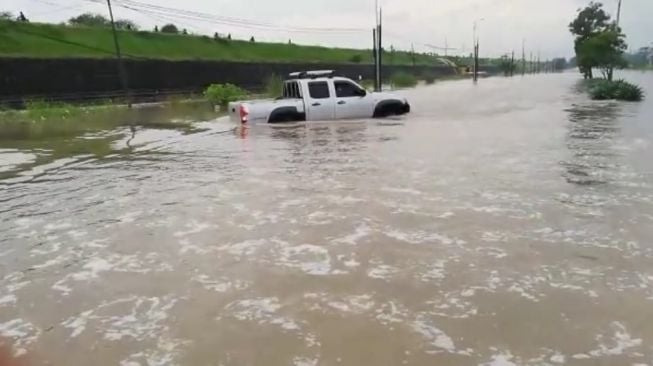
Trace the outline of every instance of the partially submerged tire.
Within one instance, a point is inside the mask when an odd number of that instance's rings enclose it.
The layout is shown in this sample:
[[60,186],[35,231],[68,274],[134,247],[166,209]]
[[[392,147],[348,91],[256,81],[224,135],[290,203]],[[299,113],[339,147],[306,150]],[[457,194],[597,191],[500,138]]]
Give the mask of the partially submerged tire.
[[406,114],[410,112],[410,106],[409,104],[399,100],[389,100],[378,103],[375,109],[373,117],[376,118],[380,118],[387,117],[395,115],[401,115]]
[[300,122],[306,120],[306,114],[298,111],[296,107],[281,107],[272,111],[268,119],[268,123],[279,123]]

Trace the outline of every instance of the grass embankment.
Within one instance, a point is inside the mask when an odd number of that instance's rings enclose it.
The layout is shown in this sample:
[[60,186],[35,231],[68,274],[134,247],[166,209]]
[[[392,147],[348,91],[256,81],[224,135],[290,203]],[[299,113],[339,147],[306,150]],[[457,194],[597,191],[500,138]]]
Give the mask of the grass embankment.
[[[257,62],[313,62],[336,63],[372,63],[372,52],[368,50],[318,47],[319,46],[304,46],[282,43],[263,43],[238,40],[215,39],[205,36],[157,33],[146,31],[126,31],[118,31],[122,52],[128,57],[177,60],[215,60]],[[78,27],[47,24],[0,21],[0,56],[48,58],[70,58],[75,57],[106,58],[115,56],[111,29],[103,27]],[[384,57],[385,64],[413,64],[413,56],[407,52],[396,51]],[[422,54],[415,54],[415,63],[419,65],[429,65],[442,64],[434,57]]]

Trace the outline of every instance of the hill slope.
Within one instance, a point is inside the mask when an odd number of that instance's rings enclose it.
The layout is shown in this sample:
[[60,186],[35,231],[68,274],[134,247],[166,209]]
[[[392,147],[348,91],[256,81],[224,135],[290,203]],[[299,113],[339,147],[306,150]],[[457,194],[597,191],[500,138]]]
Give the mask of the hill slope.
[[[205,36],[167,34],[141,31],[118,31],[121,48],[126,57],[157,59],[184,60],[227,60],[253,62],[314,62],[337,63],[373,63],[371,50],[331,48],[274,43],[256,43],[234,40],[214,40]],[[0,21],[0,56],[19,57],[55,58],[78,57],[105,58],[114,56],[114,47],[111,29],[101,27],[75,27],[59,25]],[[384,52],[384,64],[413,64],[413,57],[409,52]],[[443,64],[434,57],[421,54],[414,54],[414,64],[425,65]]]

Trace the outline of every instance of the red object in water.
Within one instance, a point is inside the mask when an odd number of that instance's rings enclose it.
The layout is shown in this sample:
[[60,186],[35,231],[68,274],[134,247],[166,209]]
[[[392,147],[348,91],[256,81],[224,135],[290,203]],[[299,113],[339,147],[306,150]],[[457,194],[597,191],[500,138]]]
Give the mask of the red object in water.
[[246,105],[241,104],[240,107],[240,115],[241,123],[245,124],[246,122],[247,124],[248,120],[249,111]]

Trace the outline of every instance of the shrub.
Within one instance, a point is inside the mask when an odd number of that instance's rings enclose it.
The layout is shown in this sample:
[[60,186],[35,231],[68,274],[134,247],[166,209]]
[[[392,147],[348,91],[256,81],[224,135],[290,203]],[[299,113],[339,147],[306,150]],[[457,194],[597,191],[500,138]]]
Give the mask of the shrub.
[[246,92],[242,89],[234,85],[228,83],[226,84],[212,84],[204,91],[204,95],[209,101],[215,105],[226,106],[230,102],[236,101],[246,95]]
[[98,14],[89,13],[85,13],[75,17],[71,18],[68,22],[72,25],[80,26],[101,27],[110,26],[110,20],[103,16]]
[[414,75],[404,72],[399,72],[392,75],[390,80],[393,87],[397,87],[401,88],[412,87],[416,85],[418,81]]
[[265,81],[265,94],[269,97],[273,98],[281,96],[283,93],[284,80],[279,76],[275,74],[269,76]]
[[179,32],[178,28],[173,24],[167,24],[163,26],[162,26],[160,30],[163,33],[178,34]]
[[627,82],[623,80],[612,81],[604,80],[593,80],[589,85],[589,93],[592,100],[605,100],[612,99],[626,101],[640,101],[644,98],[644,93],[641,87]]
[[349,61],[353,63],[361,63],[363,59],[363,57],[362,56],[357,54],[350,57]]

